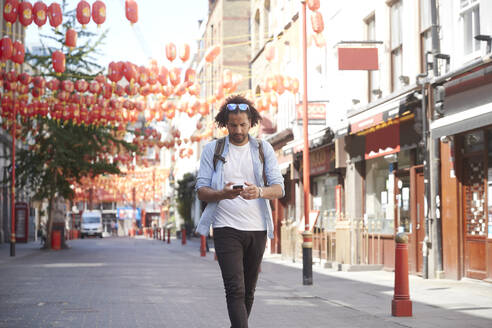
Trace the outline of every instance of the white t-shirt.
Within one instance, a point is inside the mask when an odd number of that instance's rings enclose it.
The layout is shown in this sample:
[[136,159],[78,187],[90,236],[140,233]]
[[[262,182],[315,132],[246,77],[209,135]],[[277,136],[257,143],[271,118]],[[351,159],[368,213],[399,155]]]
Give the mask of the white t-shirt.
[[[247,200],[239,196],[233,199],[226,199],[219,201],[215,214],[216,218],[213,224],[213,228],[224,227],[230,227],[238,230],[251,231],[261,231],[266,230],[266,223],[262,216],[260,208],[260,199]],[[243,184],[246,182],[256,184],[250,147],[249,142],[241,146],[237,146],[229,143],[229,151],[226,157],[226,161],[223,166],[225,183],[232,182],[235,184]]]

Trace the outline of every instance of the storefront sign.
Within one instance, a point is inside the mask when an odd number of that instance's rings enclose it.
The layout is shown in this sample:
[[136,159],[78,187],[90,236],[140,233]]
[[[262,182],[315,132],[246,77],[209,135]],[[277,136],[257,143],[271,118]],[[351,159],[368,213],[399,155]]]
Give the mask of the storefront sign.
[[391,154],[396,153],[400,151],[400,135],[399,124],[393,124],[384,128],[368,134],[366,135],[365,152],[365,160]]
[[[326,102],[308,102],[308,125],[326,125]],[[298,125],[303,125],[303,108],[302,103],[297,105],[296,114]]]
[[310,175],[317,175],[325,173],[334,169],[334,163],[335,165],[334,158],[334,148],[330,147],[322,147],[324,148],[317,149],[311,152],[310,153]]

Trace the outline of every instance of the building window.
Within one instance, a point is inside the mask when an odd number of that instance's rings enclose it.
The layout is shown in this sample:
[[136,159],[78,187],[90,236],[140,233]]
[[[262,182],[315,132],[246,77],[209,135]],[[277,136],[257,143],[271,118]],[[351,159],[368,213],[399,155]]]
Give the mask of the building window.
[[253,53],[254,51],[253,57],[255,57],[259,50],[260,44],[260,15],[259,10],[257,10],[254,19],[254,42]]
[[263,23],[263,33],[262,37],[263,39],[263,43],[264,45],[267,41],[270,34],[269,32],[270,22],[269,24],[270,8],[270,1],[268,0],[266,0],[264,4],[264,10],[263,14],[264,18]]
[[[377,70],[369,70],[368,73],[368,99],[370,103],[376,99],[376,93],[373,93],[373,90],[379,90],[379,82],[377,78],[379,73]],[[370,17],[365,20],[366,28],[366,41],[376,41],[376,23],[374,13]]]
[[400,83],[399,78],[402,74],[402,66],[403,62],[402,57],[402,23],[401,19],[402,11],[402,5],[401,1],[397,1],[392,4],[390,10],[391,14],[390,18],[391,22],[391,85],[391,92],[400,88]]
[[431,25],[432,25],[431,14],[431,5],[430,0],[420,0],[420,38],[421,60],[421,72],[426,72],[425,61],[425,57],[427,52],[432,50]]
[[467,55],[480,50],[480,41],[475,40],[475,36],[480,34],[480,25],[479,0],[461,0],[460,5],[460,13],[463,26],[463,36],[464,54]]

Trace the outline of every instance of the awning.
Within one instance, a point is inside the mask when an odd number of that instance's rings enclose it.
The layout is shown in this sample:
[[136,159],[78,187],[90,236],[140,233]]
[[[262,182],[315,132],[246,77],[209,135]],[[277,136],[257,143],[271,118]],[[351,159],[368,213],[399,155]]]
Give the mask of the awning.
[[412,115],[414,110],[420,103],[413,95],[413,93],[417,88],[414,86],[405,90],[400,95],[387,99],[382,99],[370,104],[371,107],[365,109],[356,114],[351,115],[348,120],[349,122],[349,134],[364,134],[368,132],[373,132],[380,128],[384,128],[388,123],[390,124],[396,119]]
[[434,121],[431,124],[431,138],[438,138],[445,136],[453,135],[485,126],[492,125],[492,103],[487,103],[467,110],[450,115]]
[[400,152],[400,124],[394,124],[382,129],[380,129],[372,133],[366,135],[365,150],[365,160],[370,159],[390,154]]

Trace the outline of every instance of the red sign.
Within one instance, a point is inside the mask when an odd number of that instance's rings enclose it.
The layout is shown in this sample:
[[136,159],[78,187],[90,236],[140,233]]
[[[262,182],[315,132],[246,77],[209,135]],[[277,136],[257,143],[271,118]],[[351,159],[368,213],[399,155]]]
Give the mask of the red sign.
[[[326,103],[322,102],[308,102],[308,124],[325,124],[326,118]],[[303,118],[303,108],[302,103],[297,105],[296,111],[296,115],[298,122],[298,124],[302,124]]]
[[361,131],[372,127],[382,122],[383,122],[383,113],[379,113],[377,114],[372,116],[368,118],[358,122],[350,125],[350,133],[356,133]]
[[338,48],[338,52],[339,70],[378,70],[378,48],[355,48],[351,47],[349,48]]
[[380,129],[366,135],[365,154],[365,160],[378,157],[390,154],[400,152],[400,135],[399,124],[393,124],[385,128]]

